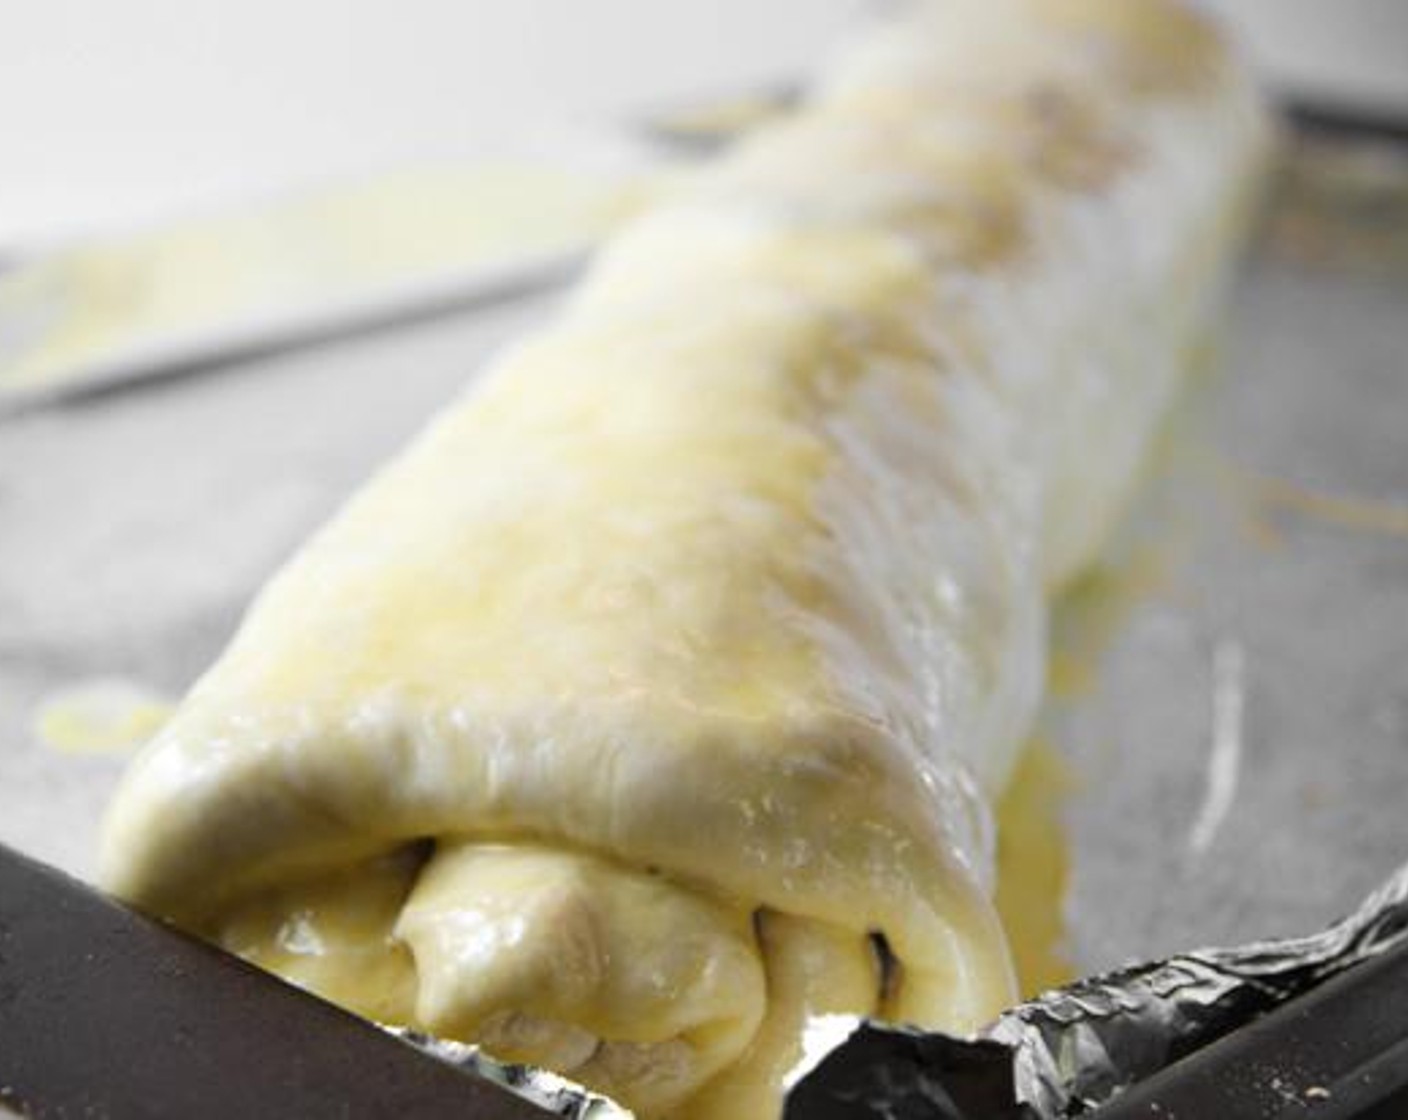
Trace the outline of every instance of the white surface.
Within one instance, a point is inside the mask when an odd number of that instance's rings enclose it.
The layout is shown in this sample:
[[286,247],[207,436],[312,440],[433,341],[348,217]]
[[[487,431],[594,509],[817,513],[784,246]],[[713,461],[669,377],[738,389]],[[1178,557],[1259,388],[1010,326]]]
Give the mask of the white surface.
[[1403,0],[1206,0],[1206,4],[1227,19],[1250,45],[1251,54],[1274,83],[1292,87],[1303,94],[1343,102],[1384,106],[1408,116],[1408,3]]
[[0,246],[87,228],[139,221],[281,187],[408,160],[471,155],[505,145],[524,129],[573,117],[600,120],[693,97],[768,83],[806,71],[864,5],[863,0],[712,0],[708,3],[644,0],[407,0],[121,0],[0,0]]
[[[600,120],[684,98],[773,83],[809,70],[856,15],[885,0],[511,0],[120,0],[0,0],[0,249],[96,227],[120,226],[405,160],[471,155],[501,146],[526,129],[572,117]],[[1238,25],[1274,77],[1354,99],[1385,98],[1408,110],[1408,0],[1204,0]]]

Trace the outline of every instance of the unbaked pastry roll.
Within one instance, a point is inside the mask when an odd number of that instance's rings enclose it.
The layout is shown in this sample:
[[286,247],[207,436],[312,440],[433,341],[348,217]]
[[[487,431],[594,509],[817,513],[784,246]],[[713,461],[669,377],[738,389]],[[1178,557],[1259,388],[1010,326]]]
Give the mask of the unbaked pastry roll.
[[556,324],[519,345],[347,504],[262,591],[229,647],[129,771],[107,818],[103,879],[118,893],[359,1011],[546,1065],[619,1097],[645,1117],[772,1118],[811,1021],[828,1012],[862,1013],[965,1032],[992,1016],[1014,994],[1004,939],[990,904],[988,806],[1005,781],[1041,690],[1047,595],[1088,561],[1128,492],[1139,456],[1216,299],[1263,152],[1264,122],[1253,91],[1204,23],[1168,0],[950,0],[917,9],[846,56],[797,115],[762,130],[612,242]]

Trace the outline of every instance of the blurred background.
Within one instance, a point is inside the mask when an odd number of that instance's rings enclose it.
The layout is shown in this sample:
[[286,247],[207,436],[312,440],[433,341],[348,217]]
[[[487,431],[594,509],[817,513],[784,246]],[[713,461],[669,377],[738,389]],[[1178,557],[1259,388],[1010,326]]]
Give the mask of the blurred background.
[[[712,0],[708,3],[649,0],[521,0],[497,4],[481,0],[120,0],[0,0],[0,253],[93,229],[111,229],[409,161],[476,156],[510,144],[525,129],[639,113],[686,99],[784,83],[810,71],[851,22],[876,0]],[[1208,0],[1238,26],[1276,82],[1340,102],[1390,104],[1408,116],[1408,4],[1401,0]]]

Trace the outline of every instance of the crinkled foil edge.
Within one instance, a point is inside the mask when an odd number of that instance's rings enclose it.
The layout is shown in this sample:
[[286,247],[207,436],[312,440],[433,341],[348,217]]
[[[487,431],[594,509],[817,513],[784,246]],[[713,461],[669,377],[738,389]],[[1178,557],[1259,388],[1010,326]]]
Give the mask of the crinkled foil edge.
[[856,1020],[850,1035],[801,1078],[787,1100],[786,1120],[846,1115],[857,1120],[919,1116],[948,1120],[1065,1120],[1087,1115],[1135,1083],[1354,966],[1379,956],[1408,940],[1408,867],[1406,863],[1351,914],[1318,934],[1302,937],[1196,950],[1086,978],[1009,1009],[977,1037],[965,1039]]
[[484,1079],[504,1086],[550,1113],[566,1120],[633,1120],[633,1114],[622,1106],[550,1071],[530,1066],[498,1062],[476,1046],[438,1038],[414,1030],[383,1025],[383,1029],[432,1056]]

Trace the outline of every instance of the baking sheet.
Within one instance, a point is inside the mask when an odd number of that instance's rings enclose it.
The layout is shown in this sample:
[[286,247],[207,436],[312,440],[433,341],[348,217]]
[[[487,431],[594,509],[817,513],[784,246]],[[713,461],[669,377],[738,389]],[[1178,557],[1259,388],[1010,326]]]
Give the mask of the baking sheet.
[[[1059,608],[1052,692],[1038,737],[1059,781],[1042,784],[1039,805],[1059,826],[1034,838],[1061,898],[1025,900],[1034,927],[1042,905],[1059,906],[1060,943],[1046,947],[1078,972],[1200,944],[1311,930],[1346,909],[1408,855],[1408,472],[1408,258],[1397,158],[1303,155],[1236,290],[1221,356],[1191,384],[1153,462],[1141,503],[1105,562]],[[83,877],[91,874],[98,815],[124,760],[122,751],[55,750],[32,727],[46,698],[79,682],[116,677],[175,697],[220,649],[256,587],[317,523],[503,344],[552,310],[552,299],[537,298],[0,420],[0,838]]]

